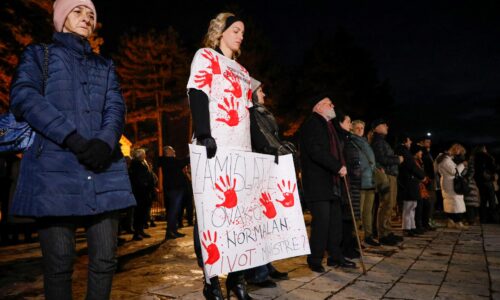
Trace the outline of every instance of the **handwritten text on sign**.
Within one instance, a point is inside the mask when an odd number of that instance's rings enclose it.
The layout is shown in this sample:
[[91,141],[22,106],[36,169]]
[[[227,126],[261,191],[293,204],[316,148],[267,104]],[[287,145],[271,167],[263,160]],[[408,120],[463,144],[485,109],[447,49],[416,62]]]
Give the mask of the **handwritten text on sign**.
[[219,148],[215,157],[211,159],[206,159],[206,150],[203,146],[190,145],[190,153],[193,191],[206,274],[210,277],[217,275],[259,266],[275,260],[309,254],[310,250],[297,188],[293,159],[291,155],[280,156],[278,166],[274,162],[274,156]]

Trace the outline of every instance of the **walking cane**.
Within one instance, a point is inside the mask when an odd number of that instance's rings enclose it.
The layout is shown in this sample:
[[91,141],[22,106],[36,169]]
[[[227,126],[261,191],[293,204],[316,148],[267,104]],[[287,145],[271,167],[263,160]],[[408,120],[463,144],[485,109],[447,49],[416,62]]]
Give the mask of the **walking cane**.
[[365,274],[366,276],[366,268],[364,262],[364,257],[362,248],[359,236],[355,217],[350,194],[350,190],[347,181],[346,176],[344,176],[343,179],[347,194],[352,218],[354,227],[355,229],[356,239],[358,244],[360,255],[360,260],[364,276]]

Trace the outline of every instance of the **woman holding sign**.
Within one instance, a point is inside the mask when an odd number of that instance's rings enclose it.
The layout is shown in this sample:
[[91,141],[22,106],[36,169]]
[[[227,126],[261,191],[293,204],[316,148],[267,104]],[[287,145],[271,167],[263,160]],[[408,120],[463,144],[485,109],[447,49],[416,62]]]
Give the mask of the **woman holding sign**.
[[[250,81],[250,76],[244,67],[234,60],[239,56],[245,28],[244,23],[232,13],[220,13],[211,21],[203,43],[205,48],[199,49],[193,58],[189,81],[187,86],[193,123],[195,142],[206,147],[207,155],[209,159],[214,157],[218,146],[242,151],[251,151],[250,118],[248,108],[252,107]],[[195,249],[200,267],[206,264],[213,264],[220,258],[216,243],[218,234],[203,233],[203,246],[208,258],[203,262],[201,245],[197,226],[196,225],[194,231]],[[251,299],[246,290],[246,285],[242,271],[229,273],[226,283],[229,298],[231,290],[238,299]],[[205,281],[203,293],[206,299],[223,299],[219,281],[216,276]]]

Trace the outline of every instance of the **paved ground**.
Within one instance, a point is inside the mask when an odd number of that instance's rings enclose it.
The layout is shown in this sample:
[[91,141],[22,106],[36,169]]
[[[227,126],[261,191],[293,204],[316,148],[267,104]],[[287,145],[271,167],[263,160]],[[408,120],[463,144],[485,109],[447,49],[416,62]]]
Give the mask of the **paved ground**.
[[[374,253],[366,253],[365,262],[369,272],[363,276],[361,270],[328,269],[324,274],[313,273],[306,267],[305,256],[276,262],[275,266],[280,270],[289,272],[289,279],[280,281],[277,288],[259,289],[251,286],[251,295],[258,299],[472,299],[500,299],[500,225],[484,225],[472,227],[466,231],[443,229],[428,233],[417,238],[408,238],[398,247],[384,249],[395,250],[391,256]],[[114,278],[112,299],[202,299],[202,271],[196,266],[192,245],[192,226],[181,229],[189,236],[163,243],[164,222],[158,227],[148,230],[154,237],[140,242],[128,241],[119,249],[120,267]],[[37,243],[0,247],[0,299],[43,299],[42,280],[40,264],[40,251]],[[78,239],[78,255],[74,276],[74,299],[84,299],[87,259],[83,232]],[[129,234],[123,238],[132,239]]]

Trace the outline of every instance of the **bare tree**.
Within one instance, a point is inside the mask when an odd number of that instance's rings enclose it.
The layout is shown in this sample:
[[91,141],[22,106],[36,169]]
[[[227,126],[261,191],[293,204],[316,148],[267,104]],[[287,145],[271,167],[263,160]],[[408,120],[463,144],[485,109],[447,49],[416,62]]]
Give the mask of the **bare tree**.
[[124,96],[126,100],[128,111],[126,132],[133,141],[135,146],[141,146],[151,144],[156,144],[160,156],[162,152],[164,135],[163,130],[165,124],[163,114],[172,115],[187,117],[188,113],[186,102],[182,101],[186,98],[186,85],[189,69],[189,63],[186,52],[179,44],[178,35],[172,27],[159,32],[152,30],[144,34],[132,36],[127,35],[122,38],[119,52],[114,57],[117,67],[117,71],[121,78],[121,84]]

